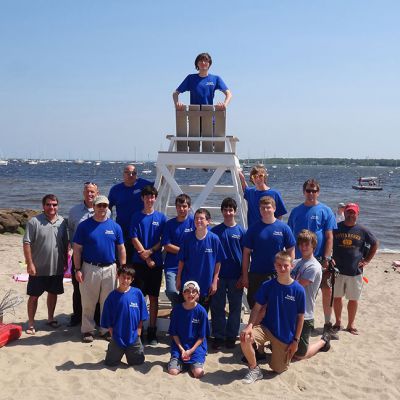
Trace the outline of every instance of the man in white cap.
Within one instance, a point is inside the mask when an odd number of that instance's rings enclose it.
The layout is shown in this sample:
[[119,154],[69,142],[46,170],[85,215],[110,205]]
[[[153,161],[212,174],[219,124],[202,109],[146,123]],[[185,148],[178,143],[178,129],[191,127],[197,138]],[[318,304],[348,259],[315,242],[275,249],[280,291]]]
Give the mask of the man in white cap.
[[[95,326],[94,315],[97,302],[99,302],[101,313],[103,308],[104,302],[110,292],[116,288],[116,247],[118,252],[118,259],[121,265],[126,264],[126,255],[123,236],[121,227],[115,222],[107,216],[109,201],[107,197],[100,195],[95,198],[94,203],[94,215],[79,224],[73,239],[73,253],[75,269],[75,277],[80,284],[80,288],[82,301],[82,323],[81,330],[84,342],[92,342],[94,339],[94,332]],[[108,330],[100,327],[100,336],[108,340],[110,337]]]
[[336,322],[333,328],[339,331],[341,327],[341,316],[343,305],[342,299],[344,295],[348,300],[347,311],[348,309],[348,321],[346,330],[354,335],[358,335],[358,331],[355,326],[355,318],[362,289],[364,268],[368,265],[374,256],[378,248],[378,242],[374,235],[364,226],[357,224],[357,220],[359,215],[359,206],[354,203],[350,203],[345,206],[344,212],[345,220],[338,224],[338,228],[333,231],[333,259],[340,273],[336,278],[334,289],[334,310]]

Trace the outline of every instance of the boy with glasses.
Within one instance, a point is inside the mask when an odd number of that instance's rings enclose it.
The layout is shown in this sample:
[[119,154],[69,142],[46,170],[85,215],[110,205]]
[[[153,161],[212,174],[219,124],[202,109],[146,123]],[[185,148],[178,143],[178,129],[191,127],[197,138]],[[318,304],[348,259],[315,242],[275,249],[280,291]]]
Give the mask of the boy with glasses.
[[171,315],[169,333],[172,338],[171,347],[171,358],[168,364],[168,373],[171,375],[177,375],[185,369],[190,369],[195,378],[201,378],[204,374],[204,365],[207,352],[207,337],[209,333],[207,312],[197,301],[199,297],[200,288],[197,282],[193,281],[187,281],[183,287],[183,294],[184,302],[175,306]]

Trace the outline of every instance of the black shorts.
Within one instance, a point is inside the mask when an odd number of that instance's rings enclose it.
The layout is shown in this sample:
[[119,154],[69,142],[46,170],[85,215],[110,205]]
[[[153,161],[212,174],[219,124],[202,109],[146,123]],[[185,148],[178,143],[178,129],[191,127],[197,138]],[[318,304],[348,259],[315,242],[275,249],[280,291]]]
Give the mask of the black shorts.
[[159,297],[160,290],[162,279],[162,274],[163,270],[162,266],[156,266],[153,268],[149,268],[146,264],[134,263],[132,266],[135,270],[135,275],[134,280],[131,285],[141,290],[144,296],[148,295],[152,296]]
[[42,295],[45,291],[49,293],[58,295],[64,293],[63,282],[63,275],[49,276],[31,276],[30,274],[27,287],[27,295],[32,296],[38,297]]
[[297,356],[303,357],[307,352],[309,344],[309,340],[312,332],[314,328],[314,319],[310,319],[312,320],[304,320],[304,322],[300,338],[298,345],[298,349],[296,353]]

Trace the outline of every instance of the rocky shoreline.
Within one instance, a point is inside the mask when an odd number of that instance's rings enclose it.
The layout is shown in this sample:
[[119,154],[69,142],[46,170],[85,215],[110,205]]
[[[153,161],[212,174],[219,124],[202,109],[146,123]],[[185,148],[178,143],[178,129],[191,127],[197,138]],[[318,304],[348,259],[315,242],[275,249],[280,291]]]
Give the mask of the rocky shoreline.
[[27,223],[29,219],[41,213],[41,211],[28,209],[17,209],[13,208],[1,209],[0,207],[0,234],[9,233],[18,233],[23,234]]

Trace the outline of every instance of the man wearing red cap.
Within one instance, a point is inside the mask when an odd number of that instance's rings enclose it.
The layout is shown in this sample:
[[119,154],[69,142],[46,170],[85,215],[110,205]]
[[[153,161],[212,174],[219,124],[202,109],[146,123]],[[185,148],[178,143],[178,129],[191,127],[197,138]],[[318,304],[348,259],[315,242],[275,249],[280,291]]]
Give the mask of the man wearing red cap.
[[356,223],[359,215],[359,206],[354,203],[350,203],[345,206],[344,212],[345,220],[339,223],[337,229],[333,231],[333,258],[337,267],[340,272],[336,279],[334,297],[334,310],[336,322],[333,328],[337,330],[341,330],[341,316],[343,305],[342,299],[344,295],[348,301],[348,321],[346,330],[354,335],[358,335],[358,331],[355,326],[355,318],[362,289],[363,279],[363,270],[373,258],[378,248],[378,242],[375,237],[368,229]]

